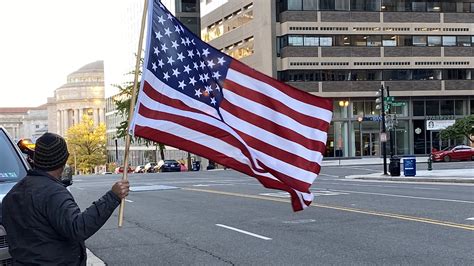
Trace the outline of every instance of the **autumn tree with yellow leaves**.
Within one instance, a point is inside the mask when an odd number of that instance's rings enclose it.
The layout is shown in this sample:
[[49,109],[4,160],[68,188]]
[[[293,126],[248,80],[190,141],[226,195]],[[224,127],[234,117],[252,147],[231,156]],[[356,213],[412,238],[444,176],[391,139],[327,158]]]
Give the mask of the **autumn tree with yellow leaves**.
[[106,152],[106,126],[102,123],[97,126],[95,125],[93,120],[88,116],[84,115],[81,122],[71,127],[67,130],[66,137],[68,148],[70,155],[67,163],[83,173],[91,173],[94,171],[94,167],[105,164],[107,159]]

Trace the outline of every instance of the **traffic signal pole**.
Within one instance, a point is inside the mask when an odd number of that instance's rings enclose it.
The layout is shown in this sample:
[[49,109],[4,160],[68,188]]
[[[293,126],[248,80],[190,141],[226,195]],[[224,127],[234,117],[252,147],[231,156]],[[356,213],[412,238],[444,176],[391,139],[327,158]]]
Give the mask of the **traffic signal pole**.
[[[386,135],[385,114],[385,98],[384,100],[385,95],[384,90],[384,86],[382,85],[380,89],[381,97],[381,108],[382,128],[382,134]],[[387,157],[386,146],[386,142],[385,140],[382,144],[383,162],[384,175],[388,175],[387,168]]]
[[[394,127],[392,123],[392,127],[389,129],[390,145],[390,158],[393,158],[394,154],[394,133]],[[391,97],[390,96],[389,86],[386,87],[387,93],[387,97]],[[395,121],[393,121],[394,116],[392,114],[392,120],[394,124]]]

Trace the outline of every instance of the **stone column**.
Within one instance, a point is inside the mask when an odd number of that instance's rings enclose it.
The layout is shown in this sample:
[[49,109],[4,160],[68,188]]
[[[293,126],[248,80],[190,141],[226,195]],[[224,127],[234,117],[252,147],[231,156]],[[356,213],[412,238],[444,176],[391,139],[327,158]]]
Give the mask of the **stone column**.
[[83,113],[83,108],[80,108],[79,111],[79,121],[81,122],[82,121]]
[[99,108],[99,123],[104,123],[105,119],[104,108]]
[[61,124],[61,113],[58,109],[56,112],[57,113],[56,120],[56,132],[54,132],[58,134],[60,133],[62,129]]
[[65,135],[68,128],[68,114],[67,110],[62,110],[63,119],[62,123],[63,121],[63,129],[61,133],[62,137],[63,136]]
[[93,117],[94,125],[98,125],[98,110],[99,109],[95,108],[93,110]]

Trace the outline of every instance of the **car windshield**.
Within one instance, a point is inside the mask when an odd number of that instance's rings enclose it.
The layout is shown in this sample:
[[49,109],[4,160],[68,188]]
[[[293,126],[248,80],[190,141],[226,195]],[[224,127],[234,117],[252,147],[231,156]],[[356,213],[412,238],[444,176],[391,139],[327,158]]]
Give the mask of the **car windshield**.
[[2,154],[0,162],[0,182],[13,181],[17,181],[25,176],[26,176],[26,167],[22,161],[20,155],[14,147],[14,144],[10,142],[7,136],[3,130],[0,130],[0,150]]
[[175,160],[165,160],[164,163],[168,164],[175,163],[179,163]]
[[449,146],[441,150],[444,151],[448,151],[453,149],[455,147],[453,146]]

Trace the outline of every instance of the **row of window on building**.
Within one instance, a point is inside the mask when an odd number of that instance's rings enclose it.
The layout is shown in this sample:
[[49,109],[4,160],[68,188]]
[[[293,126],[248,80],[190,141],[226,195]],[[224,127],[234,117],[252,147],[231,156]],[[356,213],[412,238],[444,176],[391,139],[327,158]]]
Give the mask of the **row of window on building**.
[[281,36],[278,41],[280,48],[288,46],[306,46],[310,47],[319,46],[323,47],[334,46],[380,47],[381,46],[387,47],[404,46],[423,46],[438,47],[442,46],[449,47],[455,46],[462,47],[469,47],[474,46],[474,36],[449,36],[429,35],[431,36],[423,35],[334,35],[330,36],[306,35],[298,35],[291,34]]
[[314,81],[371,81],[394,80],[471,80],[472,78],[473,69],[401,69],[372,70],[360,69],[358,70],[353,69],[349,70],[294,70],[278,71],[278,79],[285,82]]
[[279,7],[281,11],[292,10],[298,11],[302,10],[315,11],[313,10],[334,11],[373,11],[378,12],[382,11],[391,12],[451,12],[467,13],[474,12],[474,2],[469,0],[428,1],[389,0],[279,0]]

